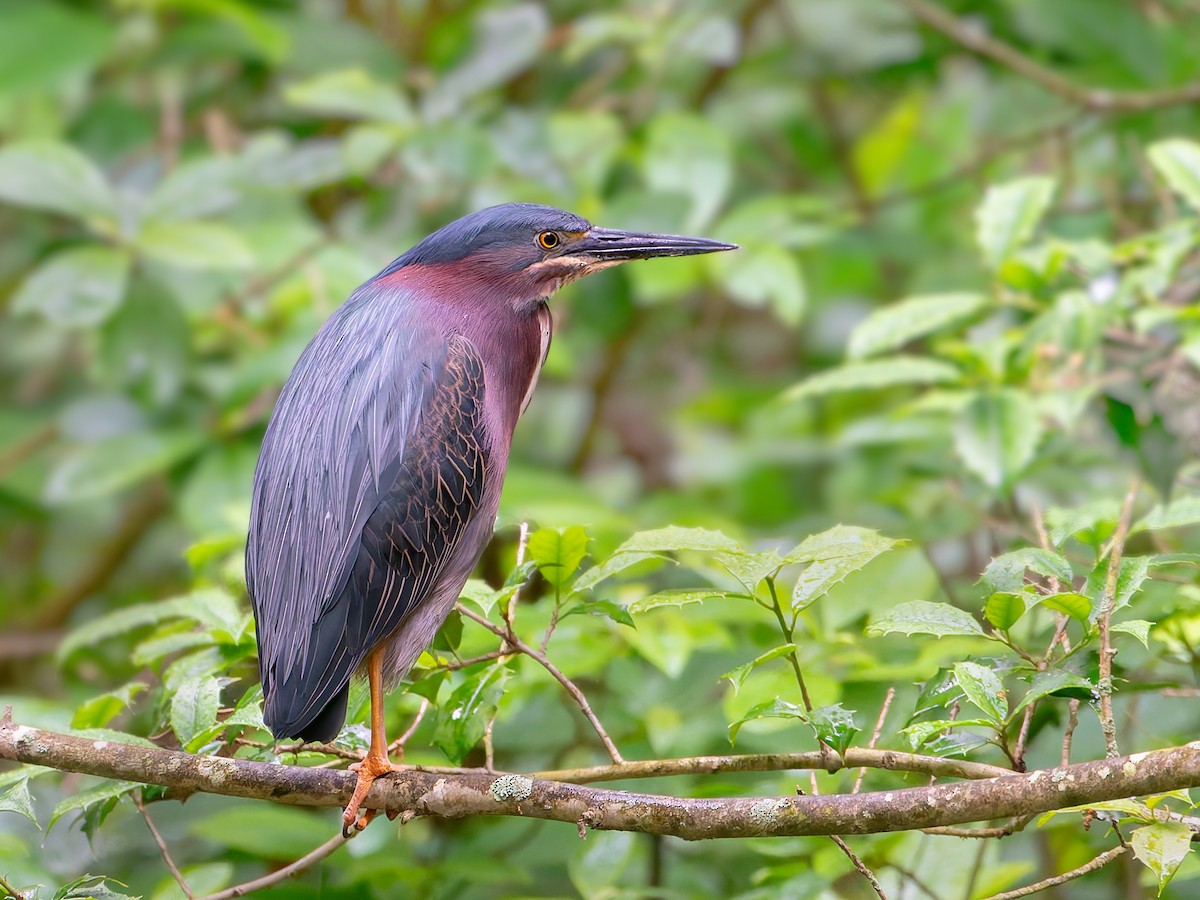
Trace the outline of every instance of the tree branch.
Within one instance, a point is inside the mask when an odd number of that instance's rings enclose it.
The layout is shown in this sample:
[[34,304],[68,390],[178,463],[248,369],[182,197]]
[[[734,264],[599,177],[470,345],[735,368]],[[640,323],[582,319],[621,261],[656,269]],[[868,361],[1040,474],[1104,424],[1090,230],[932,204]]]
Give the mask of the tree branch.
[[1112,90],[1079,85],[1009,45],[969,26],[936,4],[920,0],[898,0],[901,6],[921,22],[943,34],[969,51],[998,63],[1070,102],[1099,113],[1135,112],[1200,102],[1200,81],[1173,88],[1138,91]]
[[1103,867],[1127,850],[1126,846],[1116,846],[1083,865],[1067,872],[1024,887],[991,896],[986,900],[1014,900],[1037,893],[1048,888],[1062,884]]
[[[1021,815],[1200,786],[1200,741],[1184,746],[986,780],[847,795],[769,797],[681,798],[607,790],[529,778],[522,775],[472,772],[446,776],[414,770],[376,780],[364,804],[384,812],[452,818],[479,816],[517,816],[566,822],[593,828],[671,835],[690,840],[750,836],[794,836],[877,833],[950,825]],[[272,764],[232,758],[204,756],[70,736],[21,725],[0,719],[0,758],[92,775],[169,787],[180,793],[205,792],[305,806],[336,807],[346,804],[357,780],[353,772]]]
[[340,831],[321,845],[290,864],[261,877],[206,896],[200,900],[231,900],[278,884],[311,867],[328,856],[340,847],[348,840]]

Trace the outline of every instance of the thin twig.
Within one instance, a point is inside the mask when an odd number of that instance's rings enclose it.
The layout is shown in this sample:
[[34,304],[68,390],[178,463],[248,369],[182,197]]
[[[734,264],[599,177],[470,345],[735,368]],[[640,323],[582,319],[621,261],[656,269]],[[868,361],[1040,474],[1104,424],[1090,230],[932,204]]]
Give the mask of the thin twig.
[[144,819],[151,834],[170,873],[189,900],[194,900],[195,895],[182,873],[174,861],[164,839],[154,823],[139,793],[135,791],[132,796],[134,804]]
[[1135,476],[1127,492],[1116,530],[1109,546],[1109,561],[1105,585],[1100,604],[1097,620],[1100,644],[1098,665],[1099,669],[1098,685],[1101,728],[1105,738],[1106,754],[1110,759],[1120,756],[1112,707],[1112,659],[1115,653],[1112,647],[1110,629],[1125,543],[1132,521],[1133,510],[1140,484],[1139,476]]
[[923,833],[931,835],[978,839],[993,839],[1006,837],[1023,830],[1031,819],[1026,816],[1019,816],[1011,819],[1008,824],[1003,826],[980,828],[965,828],[953,826],[942,826],[923,829]]
[[[511,594],[507,604],[502,607],[501,612],[507,629],[510,634],[514,631],[514,627],[517,606],[521,592],[520,587]],[[518,569],[523,565],[527,550],[530,531],[528,522],[522,521],[519,527],[519,533],[516,551],[515,564]]]
[[842,838],[836,835],[831,835],[830,838],[850,860],[856,869],[869,882],[876,893],[881,900],[887,900],[887,896],[879,882],[872,872],[845,842]]
[[290,864],[257,879],[240,884],[206,896],[201,900],[231,900],[276,885],[301,872],[305,871],[331,854],[344,844],[347,840],[340,832],[309,853]]
[[25,895],[14,888],[11,885],[3,876],[0,876],[0,892],[3,892],[2,896],[4,900],[25,900]]
[[581,690],[554,665],[546,656],[524,642],[513,633],[495,625],[483,616],[467,608],[460,603],[455,607],[460,613],[498,636],[516,650],[535,660],[560,684],[575,701],[599,737],[614,763],[620,765],[625,761],[616,746],[593,711],[586,697]]
[[396,753],[402,753],[404,747],[414,734],[419,727],[423,719],[430,707],[430,701],[422,696],[419,708],[408,728],[397,738],[389,745],[388,751],[389,755]]
[[1080,85],[1064,77],[1008,44],[964,23],[955,16],[927,0],[898,0],[913,16],[970,51],[1000,64],[1068,101],[1098,113],[1132,112],[1200,102],[1200,83],[1192,83],[1173,88],[1138,91],[1113,90]]
[[[895,687],[889,687],[876,722],[874,730],[867,749],[874,749],[881,735],[885,720],[891,704],[895,696]],[[859,793],[868,767],[864,766],[859,769],[853,789],[852,794]]]
[[1078,712],[1080,708],[1080,700],[1076,699],[1071,699],[1068,704],[1069,717],[1067,727],[1064,733],[1061,755],[1061,764],[1065,766],[1070,764],[1070,757],[1072,741],[1074,732],[1078,724]]
[[1083,865],[1067,872],[1021,888],[993,895],[985,900],[1015,900],[1067,882],[1099,869],[1115,859],[1128,849],[1124,846],[1118,846],[1109,850]]

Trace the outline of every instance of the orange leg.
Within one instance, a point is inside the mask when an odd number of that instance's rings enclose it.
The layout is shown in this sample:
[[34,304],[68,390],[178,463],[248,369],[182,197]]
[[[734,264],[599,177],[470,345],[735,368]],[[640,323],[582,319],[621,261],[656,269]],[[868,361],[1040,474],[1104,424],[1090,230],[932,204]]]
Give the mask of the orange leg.
[[347,836],[364,829],[377,814],[377,810],[365,810],[359,815],[361,806],[372,784],[377,778],[399,770],[389,761],[384,720],[384,702],[382,682],[382,651],[377,650],[368,657],[368,671],[371,711],[371,741],[369,750],[362,762],[349,766],[350,770],[357,773],[358,779],[354,792],[343,814],[343,833]]

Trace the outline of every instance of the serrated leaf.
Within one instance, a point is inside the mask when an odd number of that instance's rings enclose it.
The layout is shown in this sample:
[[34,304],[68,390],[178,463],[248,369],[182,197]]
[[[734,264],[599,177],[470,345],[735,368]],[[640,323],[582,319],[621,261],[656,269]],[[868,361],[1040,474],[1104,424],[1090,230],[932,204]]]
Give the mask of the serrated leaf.
[[1148,649],[1149,632],[1155,623],[1147,620],[1127,620],[1127,621],[1115,624],[1111,626],[1110,631],[1114,632],[1127,633],[1135,637]]
[[584,571],[571,586],[571,592],[580,592],[592,590],[603,581],[639,563],[649,560],[674,561],[664,553],[649,551],[619,551],[607,560]]
[[[1138,557],[1123,557],[1120,563],[1113,600],[1112,612],[1116,612],[1130,604],[1134,595],[1140,590],[1147,579],[1152,565],[1153,557],[1142,556]],[[1095,612],[1099,612],[1107,581],[1109,563],[1107,559],[1100,561],[1090,574],[1084,590],[1092,602]]]
[[1130,842],[1136,857],[1154,873],[1158,883],[1158,891],[1160,896],[1191,849],[1192,832],[1186,824],[1179,822],[1161,822],[1139,828],[1131,833]]
[[762,654],[753,660],[737,667],[723,674],[721,679],[730,681],[736,693],[753,670],[767,662],[794,653],[797,649],[797,645],[790,643],[776,647]]
[[65,814],[78,811],[85,816],[85,832],[89,830],[87,816],[91,818],[91,828],[98,826],[121,798],[141,786],[135,782],[104,779],[101,783],[83,791],[70,795],[58,804],[53,811],[47,825],[48,833]]
[[130,256],[126,250],[102,245],[88,245],[59,251],[47,259],[25,279],[12,298],[11,309],[18,313],[34,313],[61,327],[70,328],[93,327],[107,320],[118,308],[124,298],[130,266]]
[[85,220],[96,217],[114,220],[118,217],[116,197],[101,171],[87,158],[69,145],[51,140],[30,140],[11,144],[0,150],[0,201],[61,213]]
[[1078,621],[1088,622],[1093,611],[1093,604],[1090,598],[1081,594],[1073,592],[1061,592],[1055,594],[1047,595],[1040,598],[1039,604],[1055,611],[1063,613]]
[[859,359],[898,349],[916,339],[936,332],[972,317],[986,306],[987,299],[983,294],[962,292],[911,297],[894,304],[877,309],[855,327],[848,342],[847,355],[850,359]]
[[507,602],[515,591],[519,589],[519,584],[499,590],[493,590],[484,580],[471,578],[466,582],[460,592],[460,599],[476,604],[485,616],[489,615],[498,602]]
[[955,676],[967,699],[984,713],[989,720],[998,724],[1004,721],[1008,713],[1008,701],[999,677],[992,669],[974,662],[960,662],[954,666]]
[[785,402],[847,391],[877,390],[895,387],[957,382],[962,374],[952,364],[928,358],[907,356],[894,356],[850,363],[821,372],[790,388],[783,396]]
[[976,236],[986,264],[996,270],[1030,239],[1049,206],[1055,189],[1054,179],[1034,175],[990,187],[976,213]]
[[32,797],[28,788],[29,776],[26,775],[5,789],[0,790],[0,812],[12,812],[23,816],[30,820],[40,829],[40,825],[37,820]]
[[159,221],[145,223],[135,239],[135,250],[158,262],[183,269],[208,270],[244,269],[254,265],[254,256],[245,240],[229,225],[211,221]]
[[263,697],[261,685],[255,685],[246,692],[239,700],[233,712],[223,720],[223,725],[239,725],[261,730],[267,730],[263,718]]
[[124,887],[128,886],[109,876],[94,876],[87,874],[63,886],[54,896],[53,900],[141,900],[140,895],[132,895],[117,891],[109,887],[110,883]]
[[1065,814],[1076,814],[1087,811],[1094,811],[1118,813],[1132,818],[1138,821],[1147,822],[1153,821],[1153,815],[1145,805],[1135,800],[1123,799],[1099,802],[1049,811],[1041,815],[1037,821],[1040,828],[1057,816]]
[[133,698],[146,689],[149,685],[140,681],[131,681],[118,689],[101,694],[84,703],[76,709],[71,722],[71,727],[77,729],[105,727],[132,703]]
[[776,699],[757,704],[749,710],[738,720],[729,726],[729,737],[731,745],[735,744],[737,736],[743,726],[748,722],[764,718],[773,718],[796,719],[803,722],[808,722],[808,717],[802,707],[784,700]]
[[978,622],[968,613],[948,604],[918,600],[900,604],[884,613],[874,617],[866,630],[867,636],[882,636],[890,633],[913,634],[928,634],[940,637],[953,635],[974,636],[986,636]]
[[1038,548],[1029,547],[1009,552],[996,557],[989,563],[979,580],[989,591],[1019,592],[1025,585],[1025,572],[1031,571],[1048,578],[1056,579],[1065,586],[1070,586],[1073,580],[1073,572],[1069,562],[1060,554]]
[[201,676],[188,679],[181,684],[171,699],[169,718],[170,725],[180,744],[186,751],[193,752],[206,741],[197,739],[205,737],[217,723],[217,714],[219,710],[222,679]]
[[558,591],[573,575],[586,556],[589,540],[587,533],[582,527],[572,526],[564,529],[542,528],[530,535],[527,547],[529,555],[537,565],[546,581]]
[[896,547],[901,542],[882,536],[875,530],[839,525],[822,533],[809,537],[785,557],[786,562],[809,562],[810,564],[798,577],[792,593],[791,608],[797,612],[805,609],[850,575],[863,568],[878,556]]
[[632,552],[655,553],[686,551],[695,551],[709,553],[727,552],[740,553],[741,549],[735,541],[719,531],[700,528],[688,528],[676,526],[667,527],[635,533],[618,547],[613,556]]
[[432,740],[453,764],[458,765],[483,736],[489,722],[495,715],[510,671],[502,665],[495,665],[477,674],[471,675],[456,689],[439,709],[438,721]]
[[1011,487],[1033,459],[1044,430],[1040,414],[1032,398],[1026,393],[1012,388],[978,393],[963,411],[954,429],[954,447],[965,467],[988,487],[997,490]]
[[1158,505],[1130,528],[1130,535],[1145,531],[1154,531],[1200,524],[1200,497],[1182,497],[1174,500],[1166,506]]
[[817,739],[841,754],[847,749],[860,729],[854,718],[855,711],[846,709],[839,704],[814,708],[809,715],[809,723],[814,730]]
[[1194,211],[1200,212],[1200,144],[1186,139],[1177,138],[1161,141],[1151,145],[1146,151],[1149,159],[1170,187],[1187,201]]
[[1034,676],[1026,693],[1009,715],[1009,719],[1014,719],[1031,703],[1050,695],[1056,695],[1091,701],[1095,694],[1095,687],[1086,679],[1073,673],[1061,670],[1047,670],[1038,673]]
[[717,561],[723,566],[749,591],[753,591],[765,578],[775,575],[786,562],[774,548],[760,553],[745,552],[716,554]]
[[404,126],[414,123],[414,115],[408,100],[394,86],[378,81],[362,68],[357,67],[324,72],[310,78],[286,86],[283,91],[284,99],[291,105],[328,115],[350,118],[381,120]]
[[676,589],[661,591],[635,600],[626,606],[629,612],[636,615],[663,606],[681,606],[713,599],[751,599],[748,594],[705,588],[695,589]]
[[913,712],[908,721],[910,721],[923,713],[933,709],[948,709],[963,696],[962,690],[957,681],[951,668],[941,668],[934,676],[921,685],[921,691],[915,704]]

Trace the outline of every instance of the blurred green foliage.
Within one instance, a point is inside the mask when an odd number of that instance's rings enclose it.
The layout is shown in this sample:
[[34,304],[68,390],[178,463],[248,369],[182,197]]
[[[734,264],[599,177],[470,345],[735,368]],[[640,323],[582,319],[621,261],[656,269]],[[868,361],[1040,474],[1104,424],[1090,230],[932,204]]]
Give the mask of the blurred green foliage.
[[[1163,102],[1118,115],[1093,111],[921,24],[893,0],[422,2],[415,0],[0,0],[0,701],[31,725],[314,764],[324,755],[275,753],[261,729],[252,629],[240,571],[251,473],[273,397],[307,339],[349,291],[430,230],[471,209],[512,199],[554,203],[609,226],[703,234],[743,244],[740,253],[625,267],[582,282],[552,300],[559,328],[536,398],[518,431],[496,539],[464,601],[495,621],[517,593],[517,623],[580,686],[628,759],[781,750],[866,743],[889,686],[897,689],[879,745],[1032,766],[1057,764],[1072,700],[1082,700],[1071,759],[1104,755],[1095,712],[1101,607],[1112,610],[1117,722],[1123,752],[1194,738],[1200,610],[1196,445],[1200,437],[1200,122],[1194,105]],[[749,839],[702,846],[520,821],[415,821],[396,834],[381,822],[276,896],[864,897],[871,889],[827,839]],[[388,713],[397,736],[427,699],[433,706],[407,744],[409,762],[480,764],[491,719],[496,766],[517,772],[597,763],[604,751],[557,683],[527,657],[494,657],[495,637],[455,614]],[[51,896],[180,896],[123,784],[20,769],[0,773],[1,875]],[[1190,0],[954,1],[943,8],[1079,87],[1154,91],[1200,80],[1200,12]],[[1115,841],[1100,822],[1085,832],[1078,814],[1049,817],[1001,843],[903,833],[853,841],[892,896],[981,897],[1079,866]],[[312,850],[333,831],[333,814],[202,796],[149,806],[197,896],[253,877]],[[1184,834],[1135,803],[1106,810],[1138,852],[1061,891],[1067,897],[1192,896],[1200,871]],[[656,780],[648,790],[702,794],[792,794],[795,774]],[[1106,593],[1107,547],[1134,476],[1142,483],[1116,589]],[[919,777],[872,771],[866,789],[921,784]],[[360,695],[342,749],[364,747]],[[533,523],[526,564],[516,568],[517,522]],[[851,788],[852,774],[818,777],[823,794]],[[1155,807],[1186,813],[1191,799],[1174,795]],[[802,670],[815,712],[806,711],[794,670]]]

